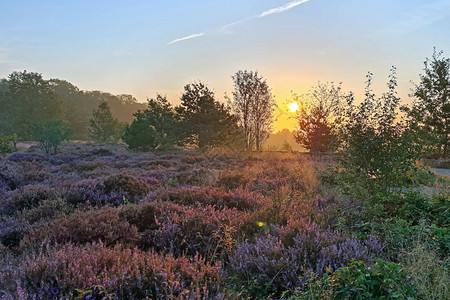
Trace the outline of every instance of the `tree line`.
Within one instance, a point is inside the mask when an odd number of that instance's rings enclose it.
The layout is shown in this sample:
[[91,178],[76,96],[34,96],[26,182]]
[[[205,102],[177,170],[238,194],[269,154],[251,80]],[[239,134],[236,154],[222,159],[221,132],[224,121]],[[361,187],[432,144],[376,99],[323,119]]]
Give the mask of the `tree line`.
[[170,148],[177,145],[182,145],[186,147],[197,147],[201,149],[216,147],[232,147],[238,149],[255,150],[260,151],[269,135],[273,121],[273,112],[276,105],[266,80],[256,72],[250,71],[239,71],[232,77],[235,88],[232,99],[228,99],[227,105],[216,100],[214,93],[202,82],[187,84],[181,97],[181,104],[174,108],[164,96],[159,95],[154,99],[148,99],[148,108],[134,114],[135,118],[131,124],[126,127],[123,139],[131,149],[145,150]]
[[[14,72],[0,82],[0,129],[3,151],[11,150],[18,140],[34,139],[40,141],[45,151],[55,150],[61,141],[68,138],[89,139],[105,143],[124,141],[130,149],[143,151],[181,147],[209,148],[226,146],[240,149],[261,151],[271,131],[276,105],[267,81],[255,71],[240,70],[231,76],[234,89],[226,104],[219,102],[210,88],[202,82],[186,84],[178,107],[172,106],[165,96],[160,95],[148,100],[146,105],[140,104],[130,95],[113,95],[96,91],[92,92],[83,91],[66,81],[56,79],[44,80],[39,73]],[[413,88],[414,103],[409,106],[402,106],[396,92],[397,81],[395,67],[391,71],[386,92],[379,97],[372,92],[372,74],[368,73],[365,91],[365,99],[356,106],[352,92],[344,93],[341,84],[320,83],[304,95],[292,95],[299,104],[299,109],[296,113],[297,125],[295,140],[312,153],[354,149],[355,153],[367,148],[366,157],[357,158],[364,161],[373,156],[390,156],[398,145],[420,149],[446,156],[449,150],[449,126],[450,60],[434,49],[433,56],[425,61],[424,73],[420,75],[420,83]]]

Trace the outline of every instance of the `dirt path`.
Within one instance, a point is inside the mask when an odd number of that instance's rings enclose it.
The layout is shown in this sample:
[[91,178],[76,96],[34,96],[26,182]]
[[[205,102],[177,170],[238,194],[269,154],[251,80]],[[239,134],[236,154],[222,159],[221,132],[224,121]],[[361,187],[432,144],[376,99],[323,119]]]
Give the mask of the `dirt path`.
[[444,169],[436,168],[432,168],[431,171],[435,173],[436,175],[447,176],[445,177],[450,177],[450,169]]

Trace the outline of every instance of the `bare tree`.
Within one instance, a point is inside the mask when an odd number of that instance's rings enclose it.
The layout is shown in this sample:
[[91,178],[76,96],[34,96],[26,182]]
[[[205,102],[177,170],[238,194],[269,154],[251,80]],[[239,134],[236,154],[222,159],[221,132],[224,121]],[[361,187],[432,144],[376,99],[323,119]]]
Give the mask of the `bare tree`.
[[270,132],[273,121],[273,114],[275,103],[273,99],[268,85],[265,79],[258,75],[258,71],[244,71],[240,70],[232,77],[234,84],[233,99],[230,104],[236,116],[238,117],[240,125],[243,131],[246,143],[246,149],[251,150],[255,147],[257,151],[260,151]]

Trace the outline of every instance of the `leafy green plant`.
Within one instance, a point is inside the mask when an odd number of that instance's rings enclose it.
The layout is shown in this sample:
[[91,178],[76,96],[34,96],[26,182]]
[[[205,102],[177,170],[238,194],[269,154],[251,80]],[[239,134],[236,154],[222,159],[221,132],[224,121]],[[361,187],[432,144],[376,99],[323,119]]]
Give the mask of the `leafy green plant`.
[[377,98],[371,89],[372,81],[372,73],[367,74],[365,98],[361,104],[355,106],[352,94],[347,99],[348,107],[344,114],[340,135],[344,153],[341,157],[341,169],[348,187],[353,188],[358,181],[357,187],[362,187],[372,193],[379,191],[388,191],[392,188],[402,187],[406,184],[408,172],[414,168],[416,160],[420,154],[421,145],[416,143],[416,139],[407,122],[398,120],[400,100],[395,89],[397,85],[396,70],[393,66],[388,83],[388,91],[382,97]]
[[64,121],[60,120],[50,121],[35,126],[35,137],[39,142],[42,149],[48,154],[49,154],[52,149],[55,155],[60,145],[64,140],[68,140],[72,134],[72,130]]
[[178,117],[170,103],[168,102],[167,98],[160,95],[157,95],[156,99],[148,99],[148,108],[142,111],[139,111],[133,114],[135,118],[131,124],[126,126],[123,141],[128,145],[130,149],[135,150],[145,151],[157,149],[168,149],[179,143],[180,137],[178,130]]
[[401,265],[395,263],[376,260],[372,266],[365,266],[363,262],[359,261],[353,261],[348,266],[337,269],[333,274],[325,274],[322,278],[316,280],[313,276],[309,281],[306,291],[300,292],[295,296],[301,299],[392,299],[413,299],[414,295],[414,288],[411,282],[410,276],[406,273]]
[[7,136],[0,134],[0,156],[3,156],[9,153],[16,151],[15,142],[13,141],[17,140],[17,136]]

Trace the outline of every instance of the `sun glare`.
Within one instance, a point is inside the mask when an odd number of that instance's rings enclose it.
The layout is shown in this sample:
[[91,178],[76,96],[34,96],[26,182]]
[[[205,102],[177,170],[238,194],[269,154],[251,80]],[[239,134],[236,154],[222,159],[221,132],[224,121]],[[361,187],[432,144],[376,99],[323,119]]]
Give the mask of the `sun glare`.
[[296,112],[298,110],[299,106],[297,102],[291,102],[293,103],[289,104],[289,106],[288,106],[291,112]]

